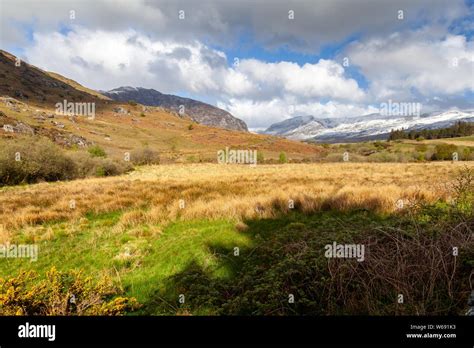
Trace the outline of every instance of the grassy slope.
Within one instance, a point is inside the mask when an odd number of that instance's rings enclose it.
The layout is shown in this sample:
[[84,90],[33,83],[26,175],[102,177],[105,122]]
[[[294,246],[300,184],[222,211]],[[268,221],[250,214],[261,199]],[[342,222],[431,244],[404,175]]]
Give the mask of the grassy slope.
[[71,79],[69,79],[57,73],[47,71],[49,72],[45,72],[50,76],[67,84],[71,86],[80,91],[82,91],[94,96],[100,99],[105,100],[111,100],[111,99],[105,96],[94,90],[88,88]]
[[[194,156],[194,161],[201,159],[216,161],[216,152],[227,147],[238,149],[261,150],[267,158],[278,158],[279,152],[284,151],[294,158],[315,158],[320,154],[321,148],[316,145],[305,144],[275,137],[208,127],[196,124],[189,130],[190,121],[158,109],[143,114],[141,106],[121,105],[126,109],[131,111],[130,115],[119,115],[112,112],[113,105],[103,105],[96,112],[96,119],[92,120],[82,117],[72,119],[62,116],[55,116],[54,121],[64,124],[63,130],[79,135],[103,147],[112,157],[123,158],[125,152],[147,146],[160,152],[165,161],[189,162],[193,160],[190,156]],[[34,114],[39,112],[54,113],[53,108],[30,107],[27,111],[24,107],[18,112],[12,110],[2,103],[0,110],[10,117],[31,125],[52,128],[56,127],[47,119],[44,123],[33,118]],[[1,130],[0,134],[9,135]]]

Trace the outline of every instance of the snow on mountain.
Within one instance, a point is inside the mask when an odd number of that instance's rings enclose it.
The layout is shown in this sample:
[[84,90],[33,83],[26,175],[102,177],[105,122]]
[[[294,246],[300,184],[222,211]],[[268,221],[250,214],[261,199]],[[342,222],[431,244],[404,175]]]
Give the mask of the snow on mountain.
[[276,135],[296,140],[313,140],[330,142],[339,141],[351,141],[377,139],[382,139],[392,130],[404,128],[409,130],[414,129],[429,129],[446,127],[457,121],[474,121],[474,111],[468,111],[450,110],[450,111],[430,113],[419,116],[390,116],[378,114],[373,114],[355,117],[337,118],[332,119],[326,118],[317,118],[313,116],[299,116],[277,123],[273,124],[266,130],[262,133]]

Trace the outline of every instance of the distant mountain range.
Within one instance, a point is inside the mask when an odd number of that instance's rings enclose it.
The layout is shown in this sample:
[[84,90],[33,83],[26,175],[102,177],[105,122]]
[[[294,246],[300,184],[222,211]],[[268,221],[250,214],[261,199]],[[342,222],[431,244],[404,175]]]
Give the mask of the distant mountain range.
[[319,142],[349,142],[382,139],[386,139],[389,133],[393,129],[435,129],[450,126],[455,122],[460,120],[465,121],[474,122],[474,110],[465,111],[451,110],[453,111],[436,112],[419,116],[389,116],[378,114],[371,114],[357,117],[335,118],[319,118],[312,116],[302,116],[294,117],[278,123],[273,124],[261,133],[280,136],[295,140],[313,140]]
[[104,95],[114,100],[123,102],[134,101],[141,104],[151,106],[158,106],[175,111],[180,114],[180,108],[182,108],[183,114],[188,116],[197,123],[209,126],[235,130],[244,131],[248,131],[247,125],[241,120],[235,117],[228,112],[206,103],[187,98],[161,93],[153,89],[149,89],[137,87],[121,87],[108,91],[99,91]]

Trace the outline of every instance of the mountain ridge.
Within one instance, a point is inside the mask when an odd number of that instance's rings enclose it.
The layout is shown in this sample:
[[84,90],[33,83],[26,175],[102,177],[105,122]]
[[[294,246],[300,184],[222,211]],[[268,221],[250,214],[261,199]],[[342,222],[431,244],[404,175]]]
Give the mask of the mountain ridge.
[[227,129],[243,131],[248,132],[248,128],[244,121],[237,118],[228,112],[209,104],[196,100],[169,94],[165,94],[153,89],[149,89],[141,87],[122,86],[108,91],[100,91],[100,93],[114,100],[123,102],[134,101],[141,104],[149,106],[157,106],[169,109],[179,114],[188,116],[194,121],[200,124]]
[[457,121],[474,121],[474,110],[450,110],[446,111],[438,111],[430,113],[426,113],[419,116],[388,116],[375,113],[361,116],[337,118],[318,118],[312,115],[302,116],[298,116],[273,124],[261,133],[271,135],[280,136],[294,140],[329,142],[354,141],[379,140],[387,137],[391,130],[399,129],[403,128],[407,130],[432,129],[441,128],[451,125]]

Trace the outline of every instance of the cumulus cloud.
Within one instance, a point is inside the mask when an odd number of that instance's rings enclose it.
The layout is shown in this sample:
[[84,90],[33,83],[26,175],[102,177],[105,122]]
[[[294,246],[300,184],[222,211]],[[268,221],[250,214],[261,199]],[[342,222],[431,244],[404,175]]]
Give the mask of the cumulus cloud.
[[437,37],[433,35],[433,31],[425,28],[415,32],[396,32],[387,37],[379,37],[352,44],[347,50],[348,57],[353,64],[359,67],[364,75],[370,82],[370,91],[376,100],[381,100],[391,98],[401,98],[410,99],[415,98],[419,94],[423,96],[461,94],[466,91],[474,91],[474,41],[468,41],[465,36],[448,34]]
[[[253,59],[242,59],[237,66],[227,64],[227,58],[224,52],[210,48],[197,41],[185,44],[167,41],[157,41],[131,30],[124,32],[97,31],[76,27],[74,31],[63,34],[34,34],[34,45],[24,51],[30,63],[65,75],[87,86],[98,89],[110,89],[124,85],[129,85],[153,88],[165,93],[176,93],[183,90],[198,95],[207,95],[224,103],[231,112],[247,121],[256,122],[257,114],[266,119],[260,110],[264,106],[271,109],[273,101],[277,100],[279,113],[289,100],[293,104],[305,105],[321,99],[330,99],[336,101],[361,101],[364,97],[364,92],[353,79],[346,77],[344,69],[340,64],[330,60],[320,59],[317,63],[300,65],[290,62],[269,63]],[[277,115],[267,111],[266,115]],[[253,113],[248,110],[253,107]],[[319,110],[316,106],[312,110]]]
[[[338,0],[274,0],[257,0],[250,2],[210,0],[197,1],[183,0],[169,1],[127,0],[2,0],[1,5],[1,24],[0,37],[2,48],[17,47],[29,62],[42,68],[60,73],[92,88],[106,90],[125,85],[153,88],[162,92],[198,96],[227,110],[248,123],[250,127],[264,127],[288,117],[309,114],[324,117],[352,116],[375,112],[379,103],[389,100],[415,101],[448,107],[452,105],[472,105],[462,94],[473,92],[473,41],[465,33],[470,24],[465,14],[471,11],[464,0],[360,0],[356,1]],[[276,58],[271,63],[261,59],[241,58],[236,65],[230,63],[225,52],[235,52],[249,44],[267,53],[276,52]],[[310,53],[311,58],[319,55],[327,44],[338,47],[338,52],[298,64],[278,57],[278,49],[293,53]],[[350,69],[342,65],[342,57],[349,57]],[[354,69],[361,75],[358,79],[351,78]],[[294,14],[294,19],[289,19],[289,10]],[[399,11],[403,11],[403,19],[399,19]]]
[[268,63],[252,59],[242,61],[239,67],[239,72],[243,74],[257,86],[257,91],[251,91],[257,94],[257,97],[270,97],[291,95],[303,100],[308,99],[326,97],[333,99],[359,100],[364,97],[364,93],[359,87],[356,81],[345,76],[343,67],[334,61],[321,59],[317,63],[300,65],[290,62]]

